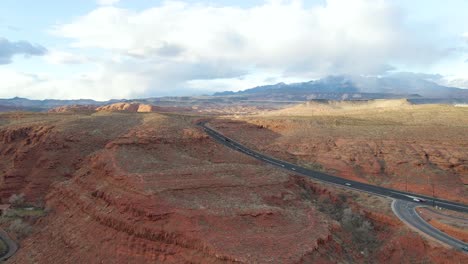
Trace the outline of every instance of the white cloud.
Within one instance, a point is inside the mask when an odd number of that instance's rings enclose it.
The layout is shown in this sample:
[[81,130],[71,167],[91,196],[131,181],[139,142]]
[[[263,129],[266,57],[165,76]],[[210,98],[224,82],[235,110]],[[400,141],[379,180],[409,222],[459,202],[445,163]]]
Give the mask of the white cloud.
[[[129,98],[144,92],[144,87],[148,86],[148,78],[137,74],[131,73],[113,71],[99,70],[97,72],[81,73],[65,78],[59,78],[45,74],[28,74],[0,68],[0,78],[3,84],[0,90],[0,98],[8,98],[14,96],[36,99],[43,99],[60,98],[64,99],[81,98],[88,98],[100,100],[107,100],[111,98]],[[12,95],[11,91],[16,91]]]
[[463,34],[462,35],[463,39],[464,38],[467,43],[468,43],[468,32],[467,32]]
[[119,0],[97,0],[98,5],[113,5],[121,1]]
[[464,88],[468,89],[468,78],[461,78],[457,79],[447,80],[445,83],[445,85],[453,87]]
[[[420,47],[413,37],[414,32],[407,32],[400,21],[402,18],[395,7],[385,1],[355,0],[329,0],[327,5],[307,9],[301,5],[299,1],[274,1],[264,5],[246,9],[227,7],[215,7],[203,5],[194,5],[177,2],[166,2],[161,6],[138,12],[112,7],[99,8],[75,21],[57,28],[55,33],[73,40],[75,47],[96,47],[128,54],[136,54],[143,57],[157,55],[157,51],[168,45],[176,46],[183,52],[177,53],[179,59],[186,61],[195,60],[226,60],[264,67],[284,67],[299,68],[306,67],[316,71],[371,71],[392,59],[416,61],[427,58],[427,50],[431,51],[432,47]],[[360,67],[356,68],[356,60],[360,61]]]
[[92,60],[92,59],[86,56],[73,53],[56,50],[50,50],[44,57],[44,58],[48,63],[55,64],[81,64],[85,63],[93,61]]
[[[427,64],[436,60],[438,55],[437,47],[431,45],[437,41],[425,41],[419,37],[420,32],[406,28],[404,14],[388,0],[328,0],[326,4],[307,7],[297,1],[270,1],[258,6],[247,8],[227,7],[169,1],[155,7],[140,11],[135,11],[109,6],[100,7],[69,23],[56,26],[52,34],[69,39],[73,48],[87,50],[98,50],[111,56],[98,64],[104,69],[98,76],[85,80],[75,77],[67,81],[56,81],[51,75],[46,81],[54,84],[60,91],[60,96],[70,98],[81,94],[75,90],[82,90],[83,96],[93,96],[92,90],[104,91],[99,97],[119,97],[166,95],[191,91],[215,90],[215,85],[220,84],[219,91],[226,87],[244,87],[248,85],[263,84],[264,77],[282,77],[292,79],[315,78],[330,74],[362,74],[379,73],[389,68],[389,64]],[[57,52],[47,57],[50,63],[84,62],[72,54]],[[269,76],[272,72],[279,76]],[[99,1],[109,3],[114,1]]]

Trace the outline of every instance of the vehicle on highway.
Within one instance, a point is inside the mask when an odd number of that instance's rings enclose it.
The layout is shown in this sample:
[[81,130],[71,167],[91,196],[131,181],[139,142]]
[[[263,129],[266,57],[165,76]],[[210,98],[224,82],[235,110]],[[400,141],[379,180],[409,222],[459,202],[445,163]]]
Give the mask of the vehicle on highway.
[[[462,212],[468,212],[468,205],[461,204],[445,200],[437,199],[433,197],[422,196],[415,194],[363,183],[353,182],[345,182],[346,179],[308,169],[277,159],[264,157],[263,154],[258,154],[245,147],[240,148],[237,146],[234,147],[244,153],[248,151],[259,157],[259,159],[279,167],[287,168],[294,171],[297,171],[307,177],[321,181],[336,184],[341,184],[356,190],[365,192],[394,199],[392,207],[395,213],[400,219],[422,232],[434,238],[459,250],[463,250],[464,252],[468,252],[468,246],[449,236],[439,233],[436,228],[427,228],[424,219],[418,217],[415,208],[422,205],[421,203],[428,202],[436,203],[441,208]],[[215,139],[221,138],[216,131],[208,134]],[[230,140],[235,143],[238,144],[235,140]],[[230,144],[223,144],[229,147]]]
[[225,141],[230,142],[230,140],[226,138],[224,138]]

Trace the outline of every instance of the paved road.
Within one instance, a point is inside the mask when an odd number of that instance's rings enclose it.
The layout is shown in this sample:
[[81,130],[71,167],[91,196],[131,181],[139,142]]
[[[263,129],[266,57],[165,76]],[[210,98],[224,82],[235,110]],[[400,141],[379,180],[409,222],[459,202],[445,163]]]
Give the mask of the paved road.
[[0,255],[0,260],[3,261],[7,260],[8,259],[15,254],[18,249],[18,245],[14,242],[4,230],[0,229],[0,239],[6,244],[7,248],[8,249],[6,253],[1,256]]
[[[468,206],[463,204],[440,199],[436,199],[426,196],[392,189],[349,180],[324,173],[307,169],[288,162],[277,159],[252,150],[235,141],[232,139],[225,136],[206,125],[206,122],[201,122],[197,124],[202,127],[208,135],[221,144],[257,159],[283,169],[295,172],[319,181],[325,182],[347,188],[365,192],[397,200],[409,202],[412,204],[417,204],[421,205],[428,204],[451,210],[468,213]],[[454,247],[461,248],[458,244]],[[402,211],[403,216],[407,214]],[[409,224],[414,223],[411,220]],[[398,210],[403,208],[399,207]],[[417,203],[414,201],[420,201]]]
[[418,203],[410,202],[399,200],[394,200],[392,204],[392,209],[395,214],[404,222],[409,225],[415,228],[429,236],[438,240],[455,248],[460,249],[464,248],[464,247],[468,248],[468,244],[464,242],[454,238],[439,230],[435,228],[424,220],[416,211],[416,207],[421,205]]

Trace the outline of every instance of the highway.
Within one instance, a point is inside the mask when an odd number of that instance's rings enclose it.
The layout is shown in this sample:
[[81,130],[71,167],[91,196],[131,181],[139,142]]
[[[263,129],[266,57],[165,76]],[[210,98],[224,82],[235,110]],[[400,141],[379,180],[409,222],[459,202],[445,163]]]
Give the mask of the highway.
[[[385,197],[395,200],[405,202],[405,204],[417,206],[426,204],[460,212],[468,213],[468,206],[463,204],[413,193],[405,192],[388,188],[367,184],[342,178],[317,171],[310,170],[291,163],[268,156],[250,149],[213,129],[206,125],[206,122],[199,122],[198,125],[202,127],[207,134],[216,141],[223,145],[252,157],[256,159],[280,168],[294,172],[313,179],[342,187]],[[444,240],[440,240],[441,235],[432,236],[437,233],[427,227],[422,225],[419,220],[414,219],[414,215],[407,212],[408,210],[398,202],[395,207],[396,211],[394,210],[398,217],[423,232],[432,237],[442,242],[452,246],[458,249],[462,249],[468,245],[462,242],[451,242],[445,238]],[[416,214],[422,221],[428,225],[425,221]],[[411,219],[408,221],[403,219]]]

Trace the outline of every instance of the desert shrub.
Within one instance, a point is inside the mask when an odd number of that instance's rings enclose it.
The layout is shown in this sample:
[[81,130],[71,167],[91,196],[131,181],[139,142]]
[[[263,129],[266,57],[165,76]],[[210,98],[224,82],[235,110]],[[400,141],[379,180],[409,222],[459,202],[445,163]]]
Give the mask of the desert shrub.
[[321,164],[317,163],[307,163],[309,164],[305,164],[305,168],[306,167],[309,169],[316,171],[325,171],[324,167]]
[[351,208],[347,208],[343,210],[342,218],[340,222],[345,230],[351,233],[353,241],[358,246],[362,248],[367,248],[373,245],[377,242],[374,232],[374,228],[371,222],[367,220],[361,215],[357,213],[353,212]]
[[2,215],[3,218],[12,218],[17,216],[15,210],[9,209],[8,209],[4,211]]
[[335,196],[324,194],[319,194],[311,190],[310,186],[299,180],[299,185],[304,189],[304,198],[310,199],[312,201],[316,201],[316,205],[318,210],[323,213],[330,216],[334,220],[340,223],[344,231],[349,235],[350,235],[354,245],[367,255],[372,252],[381,245],[382,242],[378,240],[372,223],[368,220],[359,212],[355,212],[350,208],[348,206],[348,196],[344,194],[340,194]]
[[25,201],[24,194],[22,193],[20,194],[15,194],[11,195],[9,199],[9,203],[14,206],[20,206],[24,205]]
[[20,219],[15,219],[15,220],[11,222],[8,228],[9,231],[13,233],[20,239],[25,237],[31,233],[32,231],[32,227],[28,223],[24,222]]
[[343,207],[342,203],[335,203],[327,196],[320,196],[318,200],[318,210],[330,216],[335,220],[339,221],[342,217],[343,211]]

